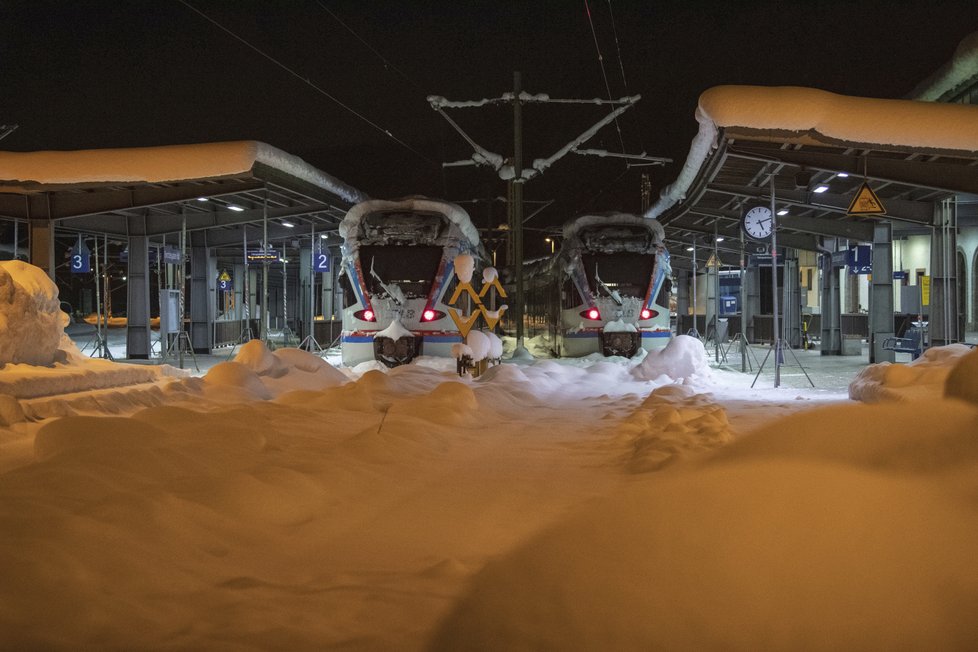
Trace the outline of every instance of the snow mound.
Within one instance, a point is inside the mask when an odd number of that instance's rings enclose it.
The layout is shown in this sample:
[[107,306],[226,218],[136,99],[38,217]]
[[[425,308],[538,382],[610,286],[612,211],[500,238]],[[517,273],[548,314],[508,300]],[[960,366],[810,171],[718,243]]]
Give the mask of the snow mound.
[[635,379],[651,381],[665,376],[675,381],[686,381],[698,377],[709,377],[710,371],[707,360],[706,350],[699,339],[685,335],[678,335],[670,340],[664,348],[658,351],[650,351],[643,361],[632,370],[632,374]]
[[494,333],[486,331],[485,334],[489,340],[489,346],[488,357],[497,360],[501,358],[503,353],[503,341]]
[[253,339],[241,346],[233,361],[250,369],[257,374],[262,376],[277,377],[283,375],[287,370],[281,360],[273,354],[261,340]]
[[347,378],[345,374],[320,357],[305,350],[293,348],[283,348],[273,352],[276,358],[288,367],[304,372],[320,374],[335,379],[337,383],[346,382]]
[[703,460],[642,477],[622,490],[584,506],[578,513],[483,568],[437,632],[429,649],[475,649],[490,640],[494,649],[737,649],[796,649],[800,642],[812,649],[945,649],[974,647],[974,606],[978,600],[978,577],[973,558],[978,539],[978,503],[974,501],[978,463],[978,409],[959,401],[941,401],[939,421],[913,404],[851,405],[802,413],[740,439]]
[[[345,383],[348,379],[345,374],[317,356],[301,349],[285,348],[271,352],[260,340],[252,340],[244,345],[233,361],[220,363],[211,368],[203,378],[209,396],[216,398],[230,398],[234,395],[242,400],[267,400],[294,391],[318,391]],[[233,390],[230,396],[220,396],[227,390]]]
[[468,335],[466,339],[466,343],[471,350],[472,361],[477,362],[486,358],[489,354],[491,346],[491,342],[488,336],[484,332],[472,330]]
[[[868,403],[885,401],[932,400],[939,398],[942,394],[952,368],[963,357],[973,350],[965,344],[953,344],[945,346],[928,348],[919,359],[910,362],[894,364],[889,362],[884,362],[868,365],[859,372],[849,386],[849,395],[851,399]],[[965,381],[962,374],[954,381],[958,384]]]
[[624,458],[627,466],[632,473],[641,473],[659,470],[683,456],[720,447],[733,439],[725,409],[708,394],[696,394],[689,387],[676,385],[665,385],[653,391],[637,410],[616,427],[615,442],[629,446],[629,451]]
[[494,382],[495,383],[506,384],[518,382],[530,382],[530,378],[521,370],[519,366],[511,364],[497,364],[490,367],[477,378],[475,382],[482,383]]
[[58,361],[64,361],[64,355],[58,353],[64,329],[69,322],[69,316],[60,310],[57,287],[44,271],[37,267],[21,261],[0,261],[0,334],[0,367],[8,363],[22,363],[32,365],[50,365]]
[[944,396],[948,398],[958,398],[978,405],[978,349],[974,349],[960,357],[947,376],[944,387]]
[[237,361],[224,361],[211,368],[203,378],[204,385],[218,393],[229,389],[243,391],[246,396],[236,396],[242,399],[267,400],[273,397],[262,381],[258,374],[249,367]]

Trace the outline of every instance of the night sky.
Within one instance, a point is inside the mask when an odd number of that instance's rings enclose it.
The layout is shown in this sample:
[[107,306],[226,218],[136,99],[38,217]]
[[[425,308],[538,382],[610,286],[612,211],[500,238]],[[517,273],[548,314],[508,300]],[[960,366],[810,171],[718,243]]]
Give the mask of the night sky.
[[[19,123],[19,129],[0,143],[0,148],[17,151],[145,146],[250,139],[270,143],[379,198],[424,194],[462,202],[505,195],[505,186],[490,168],[442,168],[440,163],[468,158],[473,151],[425,99],[434,93],[455,101],[494,97],[512,89],[513,70],[521,70],[524,90],[564,98],[609,97],[594,43],[598,40],[612,97],[640,94],[643,99],[619,120],[625,151],[674,158],[666,168],[628,168],[623,160],[569,155],[525,188],[526,200],[557,200],[527,226],[555,226],[584,211],[640,210],[640,173],[651,172],[656,189],[675,179],[697,127],[693,115],[699,93],[718,84],[797,85],[868,97],[902,97],[950,58],[961,39],[978,28],[978,2],[740,2],[561,0],[416,2],[411,0],[167,1],[156,2],[3,0],[0,4],[0,123]],[[524,109],[525,162],[548,156],[607,112],[608,107],[536,105]],[[484,148],[508,156],[513,148],[511,108],[451,109],[449,113]],[[479,225],[502,222],[506,210],[500,202],[465,203]],[[618,131],[610,124],[584,147],[621,151]],[[284,69],[199,14],[195,8],[293,72]],[[346,109],[302,80],[310,81],[350,109]]]

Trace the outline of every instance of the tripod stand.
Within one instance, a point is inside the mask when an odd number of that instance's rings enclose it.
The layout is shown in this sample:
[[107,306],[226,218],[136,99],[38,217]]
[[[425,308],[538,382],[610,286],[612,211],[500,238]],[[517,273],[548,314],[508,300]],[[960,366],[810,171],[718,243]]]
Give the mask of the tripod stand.
[[[189,352],[195,368],[198,373],[201,372],[191,344],[189,336],[186,331],[182,330],[176,333],[168,333],[167,336],[169,340],[166,348],[160,360],[160,364],[164,364],[173,353],[175,347],[177,349],[179,357],[179,368],[183,370],[184,362],[184,351]],[[169,335],[175,335],[174,339],[169,339]]]
[[103,333],[107,332],[107,328],[105,329],[97,328],[91,339],[81,350],[86,350],[89,346],[93,346],[90,357],[97,357],[110,360],[115,360],[109,349],[107,338]]
[[773,351],[775,355],[776,374],[785,361],[783,351],[787,349],[795,363],[802,371],[806,378],[813,388],[815,387],[813,382],[791,348],[781,338],[776,338],[772,343],[767,353],[756,374],[751,386],[752,389]]
[[[728,355],[734,344],[739,342],[742,365],[741,371],[745,371],[744,367],[746,363],[752,373],[754,366],[760,366],[756,355],[743,334],[738,332],[729,342],[723,354],[723,358],[726,360]],[[751,357],[753,357],[754,362],[751,364]]]

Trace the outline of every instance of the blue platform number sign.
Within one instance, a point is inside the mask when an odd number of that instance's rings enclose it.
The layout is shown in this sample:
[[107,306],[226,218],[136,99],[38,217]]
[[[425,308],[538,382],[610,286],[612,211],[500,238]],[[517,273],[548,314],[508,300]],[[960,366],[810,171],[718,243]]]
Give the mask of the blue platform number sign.
[[79,236],[77,243],[70,251],[70,271],[74,274],[81,274],[91,272],[91,268],[90,251]]
[[230,276],[226,271],[222,271],[218,278],[218,285],[219,289],[223,292],[231,292],[233,289],[233,285],[232,280]]
[[848,265],[850,274],[872,274],[872,248],[868,245],[857,245],[849,249]]
[[330,254],[326,251],[319,250],[319,251],[314,252],[314,258],[313,271],[316,272],[326,273],[330,271]]

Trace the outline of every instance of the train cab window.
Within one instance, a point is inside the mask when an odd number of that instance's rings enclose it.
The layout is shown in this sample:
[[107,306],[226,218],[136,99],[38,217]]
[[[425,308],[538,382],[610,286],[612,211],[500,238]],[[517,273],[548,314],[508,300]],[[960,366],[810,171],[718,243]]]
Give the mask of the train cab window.
[[358,302],[350,279],[348,273],[342,273],[339,278],[340,286],[342,290],[343,302],[343,307],[346,308],[354,305]]
[[646,253],[624,252],[600,253],[583,254],[582,259],[590,287],[600,294],[596,276],[609,288],[624,297],[644,297],[650,285],[655,261],[654,255]]
[[569,277],[563,281],[561,292],[561,304],[563,309],[571,309],[581,305],[585,299],[581,297],[579,292],[572,279]]
[[427,297],[430,291],[441,260],[443,249],[439,246],[362,245],[359,252],[361,268],[367,291],[370,295],[379,295],[388,292],[382,287],[396,285],[407,298],[416,298]]
[[658,306],[668,307],[670,304],[670,299],[672,284],[671,278],[665,278],[658,294],[654,301]]

